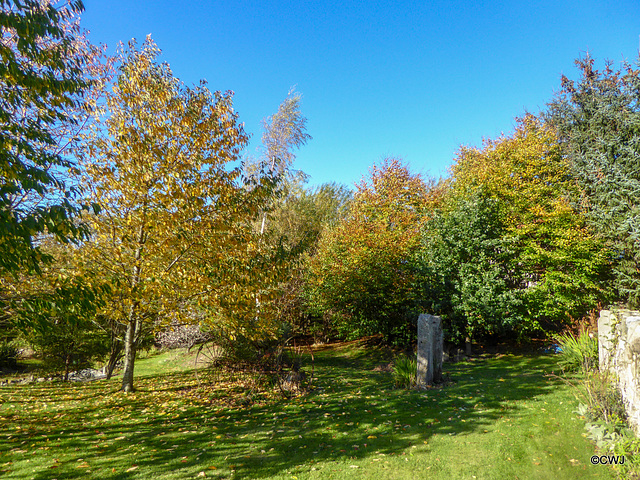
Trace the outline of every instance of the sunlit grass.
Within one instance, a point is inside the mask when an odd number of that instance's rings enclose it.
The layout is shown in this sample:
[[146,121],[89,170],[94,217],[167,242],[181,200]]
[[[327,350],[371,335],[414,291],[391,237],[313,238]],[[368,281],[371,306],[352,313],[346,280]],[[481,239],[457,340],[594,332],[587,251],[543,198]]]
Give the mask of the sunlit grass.
[[[103,479],[268,478],[328,479],[333,478],[366,479],[466,478],[521,479],[615,478],[614,472],[607,467],[589,465],[593,447],[583,436],[583,425],[573,412],[577,403],[568,386],[544,374],[556,368],[554,356],[503,356],[444,366],[450,381],[444,386],[423,391],[394,389],[392,374],[375,368],[386,359],[383,351],[368,351],[354,345],[339,349],[328,349],[315,353],[315,372],[311,392],[285,401],[274,391],[258,391],[251,378],[237,374],[231,383],[222,376],[208,377],[192,368],[192,359],[174,352],[142,359],[136,368],[138,392],[131,394],[119,393],[119,379],[78,384],[36,384],[0,388],[0,477],[10,479],[97,478]],[[249,391],[254,392],[250,406],[241,406]]]

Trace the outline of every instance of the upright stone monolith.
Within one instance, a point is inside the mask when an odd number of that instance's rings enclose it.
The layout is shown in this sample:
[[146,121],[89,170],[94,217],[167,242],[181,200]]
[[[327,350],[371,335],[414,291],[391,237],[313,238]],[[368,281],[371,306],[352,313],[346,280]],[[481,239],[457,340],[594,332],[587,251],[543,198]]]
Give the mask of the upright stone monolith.
[[443,342],[443,333],[441,319],[440,317],[427,314],[421,314],[418,319],[417,372],[416,382],[419,387],[430,385],[441,380],[442,376]]

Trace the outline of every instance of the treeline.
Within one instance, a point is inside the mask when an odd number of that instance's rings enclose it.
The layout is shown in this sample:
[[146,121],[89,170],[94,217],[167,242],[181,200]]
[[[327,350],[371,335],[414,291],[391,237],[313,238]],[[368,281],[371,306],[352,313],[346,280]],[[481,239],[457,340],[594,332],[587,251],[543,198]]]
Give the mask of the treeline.
[[[109,373],[124,359],[123,390],[132,390],[136,351],[163,337],[171,345],[214,341],[239,358],[264,361],[275,347],[299,335],[319,341],[382,334],[386,341],[404,346],[414,338],[417,313],[425,311],[443,316],[447,340],[454,344],[513,335],[522,338],[559,330],[609,303],[638,304],[640,284],[639,206],[639,73],[629,65],[596,71],[590,58],[579,61],[580,80],[563,79],[560,92],[544,113],[519,118],[514,133],[458,152],[449,178],[436,181],[412,172],[400,159],[385,159],[353,191],[335,183],[307,189],[305,174],[294,169],[295,152],[310,139],[297,92],[290,92],[275,114],[265,120],[261,155],[253,160],[241,156],[249,138],[232,105],[232,93],[211,92],[204,82],[189,88],[176,78],[168,65],[158,61],[159,49],[149,37],[141,46],[132,41],[112,59],[88,42],[77,21],[83,5],[76,1],[59,8],[33,0],[3,2],[0,20],[3,32],[0,115],[2,120],[0,207],[0,332],[5,339],[23,338],[57,368],[68,372],[96,359],[107,360]],[[0,353],[11,351],[6,341]]]
[[517,119],[514,132],[494,140],[486,140],[481,148],[462,147],[454,160],[449,178],[435,182],[413,173],[399,161],[391,158],[372,168],[370,177],[359,185],[347,213],[340,223],[322,233],[317,253],[307,264],[307,304],[310,314],[327,319],[336,334],[349,337],[382,333],[388,341],[403,345],[414,336],[417,313],[425,311],[443,316],[446,340],[459,344],[510,336],[522,339],[554,332],[573,325],[603,307],[613,304],[635,309],[640,303],[640,210],[638,198],[640,191],[640,70],[625,62],[619,70],[607,63],[602,71],[595,69],[592,57],[576,61],[580,76],[577,82],[562,76],[561,89],[542,113]]

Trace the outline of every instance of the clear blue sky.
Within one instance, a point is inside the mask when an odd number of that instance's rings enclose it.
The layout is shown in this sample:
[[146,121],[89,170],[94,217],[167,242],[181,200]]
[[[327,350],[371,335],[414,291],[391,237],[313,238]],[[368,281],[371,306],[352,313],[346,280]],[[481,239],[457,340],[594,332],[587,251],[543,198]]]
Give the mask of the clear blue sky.
[[296,167],[311,175],[311,184],[335,181],[351,185],[367,173],[370,166],[386,156],[402,157],[415,171],[434,176],[446,176],[459,145],[480,145],[483,137],[494,138],[513,129],[514,118],[527,111],[538,113],[559,87],[561,74],[577,77],[574,59],[588,51],[602,66],[604,59],[636,61],[640,40],[640,0],[416,1],[377,1],[189,0],[84,0],[83,26],[90,31],[93,43],[106,43],[112,54],[118,42],[136,38],[141,42],[150,32],[176,76],[189,85],[206,78],[211,90],[234,90],[234,107],[253,138],[247,153],[253,153],[261,141],[261,119],[275,112],[293,84],[303,95],[302,109],[313,139],[297,153]]

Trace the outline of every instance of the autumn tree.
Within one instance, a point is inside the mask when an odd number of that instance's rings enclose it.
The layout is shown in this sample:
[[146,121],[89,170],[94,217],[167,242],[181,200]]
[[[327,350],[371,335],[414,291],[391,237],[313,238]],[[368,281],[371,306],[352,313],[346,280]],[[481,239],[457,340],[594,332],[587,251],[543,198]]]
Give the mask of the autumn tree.
[[521,289],[523,306],[522,324],[516,327],[522,332],[540,328],[540,321],[547,326],[559,326],[572,319],[579,319],[608,297],[606,285],[609,257],[604,245],[589,231],[585,219],[569,200],[575,188],[569,163],[562,154],[558,140],[553,129],[534,116],[528,115],[518,121],[515,132],[509,136],[503,136],[496,140],[486,140],[482,149],[462,148],[452,168],[452,197],[456,203],[461,198],[486,198],[496,203],[497,220],[504,230],[501,236],[509,239],[515,255],[506,268],[511,279],[504,279],[515,288]]
[[[232,332],[217,330],[215,342],[225,341],[234,348],[244,345],[237,352],[249,353],[256,358],[273,348],[274,343],[286,342],[288,337],[286,321],[283,317],[283,306],[288,300],[297,283],[295,279],[301,256],[308,244],[307,237],[301,235],[300,224],[301,219],[293,222],[284,221],[285,217],[291,219],[290,208],[304,189],[303,185],[307,178],[306,174],[293,168],[297,150],[311,138],[306,129],[307,120],[301,110],[301,94],[292,88],[275,113],[263,120],[262,144],[258,158],[249,157],[244,166],[246,177],[255,181],[265,174],[274,181],[270,196],[265,197],[260,214],[254,221],[254,231],[256,238],[253,254],[253,259],[262,258],[259,263],[249,262],[254,274],[267,269],[271,273],[256,284],[255,312],[257,317],[274,319],[270,329],[247,329],[251,324],[239,318]],[[234,318],[238,316],[230,312]]]
[[309,286],[310,305],[319,314],[335,313],[339,318],[339,329],[343,335],[357,336],[381,333],[389,340],[406,337],[411,331],[411,320],[408,316],[419,300],[414,284],[416,280],[414,266],[411,260],[420,245],[422,227],[428,217],[425,213],[435,201],[434,186],[417,174],[413,174],[398,159],[386,159],[378,166],[372,167],[370,177],[361,181],[357,188],[345,219],[323,233],[319,242],[317,255],[310,261]]
[[638,165],[640,153],[640,71],[637,64],[624,63],[620,69],[615,69],[609,61],[603,70],[596,70],[594,59],[588,56],[575,62],[581,75],[576,82],[563,75],[561,90],[549,107],[549,119],[556,128],[562,151],[569,161],[571,175],[577,185],[577,191],[573,192],[591,227],[607,244],[613,255],[615,282],[620,300],[634,307],[640,305],[640,205],[637,200],[640,189],[640,169]]
[[245,167],[247,175],[254,177],[259,176],[261,172],[266,172],[278,180],[278,184],[268,205],[264,206],[264,211],[260,219],[260,234],[264,233],[267,225],[268,213],[272,208],[301,186],[306,181],[307,177],[305,173],[292,169],[296,156],[296,150],[304,146],[311,137],[307,132],[307,120],[301,111],[301,103],[302,95],[291,88],[285,100],[280,104],[276,113],[262,120],[263,131],[260,157],[247,161]]
[[114,292],[108,313],[125,327],[123,391],[132,391],[136,350],[146,332],[174,319],[189,321],[188,314],[191,309],[198,308],[223,311],[230,308],[255,314],[255,292],[244,294],[246,283],[254,282],[245,255],[258,264],[264,259],[254,254],[255,244],[251,239],[250,221],[256,218],[271,184],[268,176],[262,176],[249,187],[242,182],[240,168],[229,168],[248,141],[233,109],[231,93],[210,92],[204,83],[190,89],[174,77],[168,65],[157,61],[160,51],[149,36],[139,50],[133,41],[120,54],[117,80],[106,100],[107,112],[88,141],[83,154],[84,184],[90,200],[100,205],[100,213],[86,217],[93,231],[87,250],[87,268],[108,278]]
[[263,120],[263,132],[262,139],[263,155],[262,162],[267,164],[269,170],[274,171],[278,177],[284,179],[296,174],[292,167],[296,157],[295,151],[307,143],[311,138],[307,131],[307,120],[301,112],[301,105],[302,95],[291,88],[285,100],[280,104],[276,113]]

